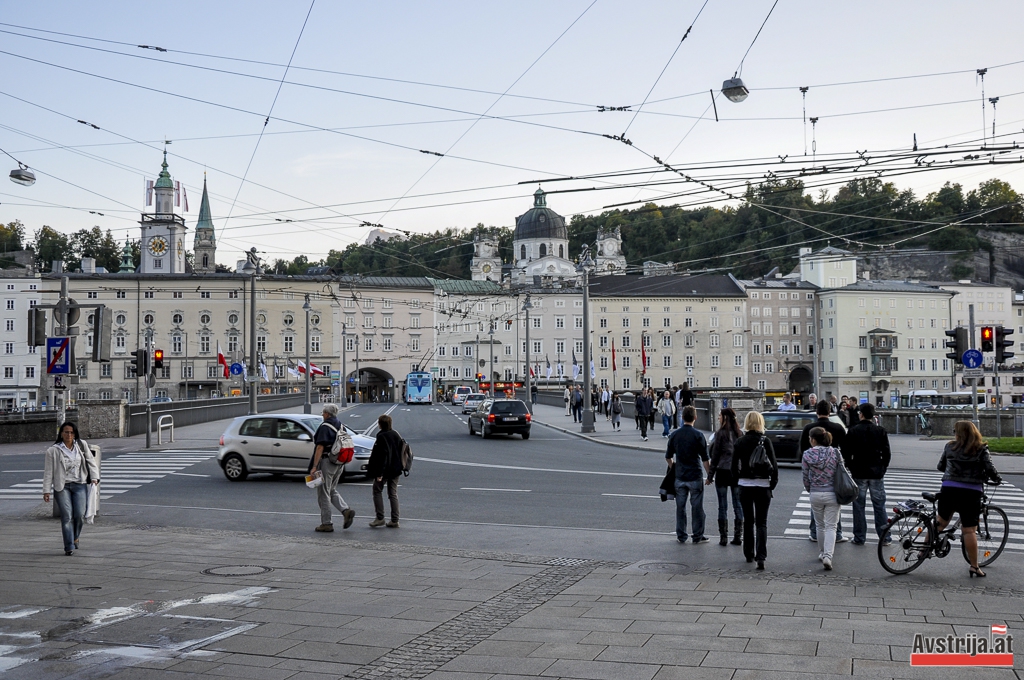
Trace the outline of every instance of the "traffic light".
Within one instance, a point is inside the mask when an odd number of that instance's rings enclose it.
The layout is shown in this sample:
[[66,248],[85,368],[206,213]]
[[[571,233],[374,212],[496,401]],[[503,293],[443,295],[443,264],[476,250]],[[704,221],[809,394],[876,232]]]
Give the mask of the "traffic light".
[[945,341],[944,346],[954,351],[947,352],[946,357],[953,360],[956,363],[961,363],[963,354],[969,347],[969,332],[967,328],[963,327],[958,327],[954,329],[944,331],[945,335],[954,339]]
[[162,349],[155,349],[153,354],[153,358],[152,367],[154,371],[163,368],[164,352]]
[[476,381],[479,382],[483,380],[484,376],[482,373],[476,373],[475,378]]
[[42,346],[46,345],[46,314],[45,310],[35,307],[31,307],[28,311],[28,346]]
[[105,363],[110,362],[110,358],[112,323],[111,313],[106,307],[101,305],[96,308],[93,315],[92,344],[92,361]]
[[141,377],[148,375],[151,369],[150,355],[146,349],[138,349],[133,354],[132,363],[131,361],[136,376]]
[[1002,326],[997,326],[995,330],[995,360],[996,364],[1004,364],[1005,360],[1014,357],[1014,353],[1005,351],[1007,347],[1012,349],[1014,342],[1006,337],[1014,333],[1013,328],[1006,328]]
[[990,326],[983,326],[981,329],[981,346],[980,348],[982,352],[992,352],[994,349],[994,327]]

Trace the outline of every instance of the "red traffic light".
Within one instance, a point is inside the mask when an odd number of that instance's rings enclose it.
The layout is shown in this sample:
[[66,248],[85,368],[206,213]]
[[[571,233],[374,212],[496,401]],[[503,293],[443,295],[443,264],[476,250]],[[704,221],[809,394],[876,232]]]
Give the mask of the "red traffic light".
[[164,357],[164,351],[160,349],[158,349],[154,351],[154,360],[158,361],[162,361]]
[[990,326],[983,326],[981,329],[981,352],[992,352],[994,348],[994,327]]

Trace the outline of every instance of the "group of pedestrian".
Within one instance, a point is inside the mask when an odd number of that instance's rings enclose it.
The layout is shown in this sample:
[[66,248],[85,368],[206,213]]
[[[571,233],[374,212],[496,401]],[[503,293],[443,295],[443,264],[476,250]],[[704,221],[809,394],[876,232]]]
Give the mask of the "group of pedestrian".
[[640,433],[642,441],[648,441],[647,431],[655,427],[656,419],[660,418],[663,428],[662,436],[667,439],[673,430],[681,426],[682,410],[687,406],[692,406],[694,401],[694,394],[689,388],[688,383],[684,382],[680,387],[666,387],[662,392],[645,386],[635,398],[634,405],[636,428]]

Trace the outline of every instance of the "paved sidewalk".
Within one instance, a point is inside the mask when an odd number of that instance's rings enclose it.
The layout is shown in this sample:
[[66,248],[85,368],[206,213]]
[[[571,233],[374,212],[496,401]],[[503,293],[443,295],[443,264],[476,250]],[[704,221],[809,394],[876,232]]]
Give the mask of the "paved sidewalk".
[[[989,625],[1007,623],[1012,633],[1024,626],[1024,590],[981,586],[972,581],[941,589],[914,574],[904,579],[856,579],[823,573],[777,575],[745,569],[693,570],[680,563],[628,564],[349,540],[346,534],[271,539],[256,534],[170,529],[97,523],[84,531],[81,550],[68,559],[61,552],[55,523],[30,516],[6,524],[0,542],[4,579],[0,592],[0,669],[10,679],[111,678],[122,680],[234,677],[258,679],[425,678],[432,680],[501,680],[551,678],[666,680],[677,678],[825,680],[838,677],[963,678],[958,669],[912,669],[907,661],[914,635],[988,634]],[[1013,670],[973,669],[970,678],[1020,678]],[[1024,673],[1024,657],[1017,655],[1016,673]]]
[[[633,419],[622,419],[620,431],[612,431],[610,423],[603,414],[595,414],[595,433],[585,435],[580,432],[580,425],[567,416],[563,408],[536,403],[533,407],[535,422],[596,442],[628,449],[657,452],[664,455],[667,441],[662,436],[663,426],[658,422],[648,433],[648,441],[642,441]],[[890,433],[889,438],[893,454],[892,469],[935,470],[946,440],[924,438],[914,435],[896,435]],[[1024,474],[1024,456],[993,454],[994,462],[997,469],[1006,474]],[[710,436],[710,432],[704,431],[705,436]]]

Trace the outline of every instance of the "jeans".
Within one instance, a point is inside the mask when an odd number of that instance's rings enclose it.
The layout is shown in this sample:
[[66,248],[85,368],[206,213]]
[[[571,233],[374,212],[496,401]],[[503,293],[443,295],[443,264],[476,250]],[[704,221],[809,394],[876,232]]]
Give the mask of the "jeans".
[[[809,526],[810,536],[812,540],[817,540],[817,531],[812,509],[812,514]],[[836,530],[836,537],[837,541],[842,539],[842,531],[841,518],[837,521]]]
[[582,404],[578,405],[574,405],[572,408],[572,413],[574,422],[582,422]]
[[383,490],[386,485],[390,504],[391,516],[391,521],[397,523],[399,519],[398,477],[390,479],[373,480],[372,493],[376,519],[381,520],[385,518],[383,498]]
[[323,483],[317,487],[317,499],[321,515],[321,524],[332,524],[332,504],[340,513],[350,508],[337,490],[337,487],[344,469],[343,465],[333,464],[324,456],[320,463],[319,469],[323,477]]
[[692,537],[695,542],[704,537],[705,515],[703,504],[704,483],[702,479],[691,481],[682,481],[676,478],[675,482],[676,498],[676,531],[677,539],[681,542],[685,542],[687,538],[686,530],[687,518],[686,506],[688,497],[692,513],[691,527],[692,531]]
[[73,551],[75,547],[74,541],[78,540],[83,527],[88,495],[88,485],[81,483],[65,483],[64,489],[54,494],[61,515],[61,526],[64,548],[66,552]]
[[818,545],[823,558],[832,559],[834,552],[836,537],[832,528],[838,521],[840,510],[840,505],[836,500],[835,493],[831,491],[811,492],[810,497],[813,518],[818,526]]
[[873,510],[875,529],[878,536],[882,539],[888,521],[886,504],[886,497],[883,479],[855,479],[860,491],[852,504],[854,542],[859,543],[865,542],[867,529],[866,512],[866,501],[868,490],[870,492]]
[[744,515],[740,498],[739,487],[735,485],[730,472],[726,470],[717,470],[715,480],[715,485],[718,501],[718,519],[721,521],[728,521],[728,495],[731,488],[734,518],[736,522],[742,523]]
[[668,415],[662,415],[662,422],[664,430],[663,432],[663,436],[667,436],[670,432],[672,424],[672,417]]
[[740,486],[740,500],[742,505],[744,525],[743,542],[743,548],[744,556],[759,561],[765,561],[767,554],[766,544],[767,540],[767,515],[771,501],[771,490],[765,487],[756,487]]

